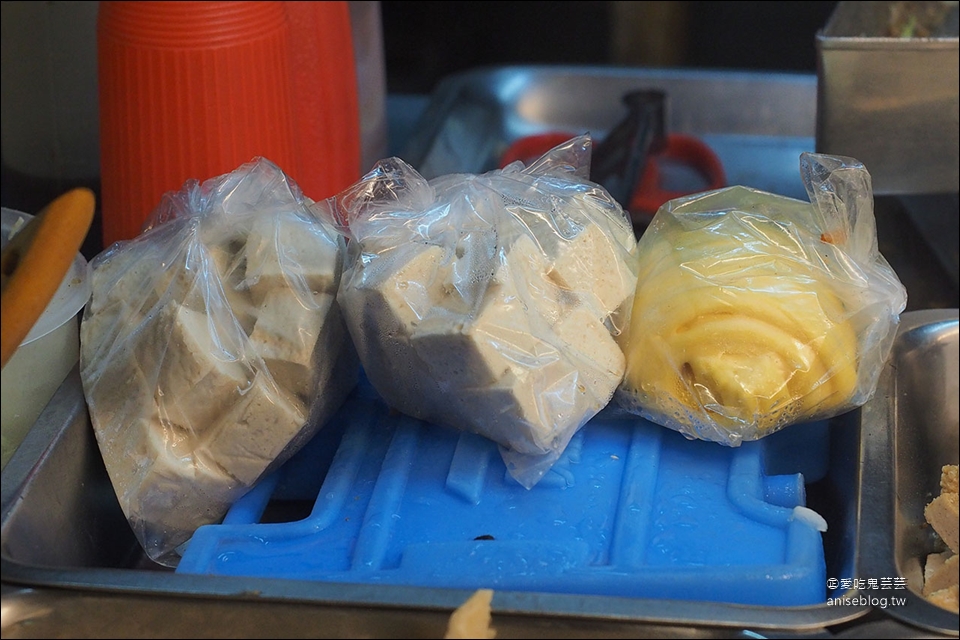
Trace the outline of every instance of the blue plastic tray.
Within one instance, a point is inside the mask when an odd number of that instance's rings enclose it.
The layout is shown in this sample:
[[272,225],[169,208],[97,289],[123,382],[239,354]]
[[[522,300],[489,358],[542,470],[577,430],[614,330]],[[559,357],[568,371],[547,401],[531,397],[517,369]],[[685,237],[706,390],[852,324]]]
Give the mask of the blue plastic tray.
[[[687,438],[609,406],[579,431],[555,467],[531,490],[525,489],[508,475],[495,445],[484,438],[421,422],[390,410],[364,379],[334,418],[298,455],[236,503],[221,524],[201,526],[187,547],[177,573],[290,578],[315,581],[594,594],[787,606],[823,603],[826,597],[826,571],[821,533],[793,513],[805,500],[804,474],[810,483],[825,474],[828,451],[827,423],[800,424],[736,449]],[[294,522],[260,522],[268,504],[306,498],[314,501],[310,515]]]

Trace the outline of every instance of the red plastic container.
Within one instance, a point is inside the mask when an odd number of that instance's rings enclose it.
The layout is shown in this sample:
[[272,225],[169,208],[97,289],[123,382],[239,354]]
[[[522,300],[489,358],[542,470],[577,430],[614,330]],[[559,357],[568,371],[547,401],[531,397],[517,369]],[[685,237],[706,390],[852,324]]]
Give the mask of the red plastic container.
[[361,146],[356,76],[348,2],[253,2],[101,1],[97,25],[101,144],[101,200],[104,246],[139,235],[145,220],[167,191],[177,190],[189,179],[203,180],[229,172],[260,155],[272,161],[298,183],[308,197],[318,200],[333,195],[359,179]]

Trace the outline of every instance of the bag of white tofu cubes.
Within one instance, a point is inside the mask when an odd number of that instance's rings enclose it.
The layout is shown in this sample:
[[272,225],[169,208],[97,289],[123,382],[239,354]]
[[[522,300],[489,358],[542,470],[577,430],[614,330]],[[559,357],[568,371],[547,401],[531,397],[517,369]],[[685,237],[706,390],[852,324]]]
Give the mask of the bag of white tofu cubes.
[[526,168],[520,161],[482,175],[450,174],[428,181],[399,158],[385,159],[352,188],[316,206],[340,221],[350,239],[338,298],[367,378],[389,406],[400,412],[431,423],[478,434],[497,443],[510,476],[529,489],[554,465],[577,430],[608,404],[624,373],[624,356],[615,339],[628,318],[637,277],[636,241],[631,222],[618,203],[601,187],[588,181],[591,143],[589,136],[578,136],[552,150]]
[[199,526],[219,522],[236,499],[302,447],[340,406],[359,379],[359,363],[336,301],[346,242],[335,226],[315,218],[299,189],[277,166],[260,157],[229,174],[203,182],[189,181],[181,191],[166,193],[141,236],[112,245],[91,261],[93,292],[82,318],[80,372],[95,435],[115,493],[128,521],[149,558],[163,565],[177,566],[184,546]]

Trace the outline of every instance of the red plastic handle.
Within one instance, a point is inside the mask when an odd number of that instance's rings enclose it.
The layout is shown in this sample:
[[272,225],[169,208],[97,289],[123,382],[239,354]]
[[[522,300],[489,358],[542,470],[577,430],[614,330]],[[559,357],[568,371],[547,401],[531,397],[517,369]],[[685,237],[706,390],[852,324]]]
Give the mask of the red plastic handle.
[[[666,147],[661,151],[648,157],[640,182],[633,194],[628,207],[630,211],[653,214],[667,201],[693,193],[717,189],[725,186],[726,180],[724,169],[719,159],[710,147],[695,137],[679,134],[668,134]],[[663,188],[661,184],[661,165],[665,160],[676,161],[694,169],[704,178],[706,185],[693,191],[680,191]]]
[[[638,184],[627,207],[632,212],[653,214],[667,201],[693,193],[725,187],[726,178],[722,163],[710,147],[695,137],[681,134],[668,134],[666,144],[662,150],[649,156]],[[512,162],[519,160],[528,165],[546,152],[576,135],[565,132],[546,132],[516,139],[501,156],[500,167],[504,167]],[[662,186],[662,165],[665,161],[682,163],[697,171],[705,181],[705,186],[694,191],[680,191],[667,189]]]

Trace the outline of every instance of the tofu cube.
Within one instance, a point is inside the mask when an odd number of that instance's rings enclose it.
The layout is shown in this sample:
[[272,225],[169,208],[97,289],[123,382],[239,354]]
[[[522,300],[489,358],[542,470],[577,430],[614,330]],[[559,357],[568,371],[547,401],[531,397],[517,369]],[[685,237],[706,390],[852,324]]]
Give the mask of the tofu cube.
[[122,428],[116,423],[102,423],[97,436],[111,481],[127,519],[152,557],[163,556],[162,550],[175,547],[187,541],[199,526],[218,522],[232,503],[246,490],[232,477],[194,451],[195,441],[162,424],[147,409],[141,417],[124,424]]
[[630,271],[622,256],[625,249],[619,246],[602,228],[595,224],[588,224],[572,239],[558,241],[557,251],[550,277],[561,286],[575,292],[582,292],[595,299],[595,306],[603,318],[616,311],[634,292],[636,284],[636,275]]
[[249,388],[245,389],[239,401],[233,404],[210,431],[203,443],[203,448],[210,459],[245,486],[252,486],[305,426],[307,418],[306,408],[293,396],[280,388],[266,376],[258,375]]
[[341,254],[340,245],[333,230],[325,232],[316,220],[308,220],[293,212],[283,212],[257,217],[253,222],[245,247],[245,280],[257,305],[271,289],[282,287],[292,287],[313,292],[335,292],[339,279]]
[[225,408],[236,401],[239,392],[248,386],[254,373],[249,363],[244,360],[238,329],[235,325],[219,326],[213,317],[171,301],[158,312],[138,341],[137,359],[146,374],[155,376],[155,395],[157,404],[162,408],[162,418],[184,428],[201,432],[210,426]]
[[526,285],[542,279],[542,263],[528,236],[522,236],[530,246],[519,240],[503,257],[487,284],[480,306],[468,317],[434,310],[423,322],[409,328],[413,348],[429,369],[429,374],[445,388],[455,389],[492,385],[513,370],[535,366],[546,346],[533,328],[538,325],[547,326],[540,316],[552,317],[559,313],[559,303],[546,294],[531,297],[526,290]]
[[960,556],[950,551],[928,554],[924,567],[924,583],[922,592],[925,597],[933,593],[957,584],[960,580]]
[[958,513],[958,493],[941,493],[926,506],[924,513],[926,519],[953,553],[958,553],[958,521],[960,517]]
[[563,352],[569,357],[580,374],[580,381],[597,400],[603,404],[607,404],[622,380],[625,370],[625,357],[620,347],[607,328],[597,317],[593,310],[580,307],[570,310],[553,328]]
[[266,359],[286,361],[308,367],[312,367],[314,350],[325,319],[334,299],[334,294],[321,293],[307,301],[302,300],[295,290],[288,288],[277,288],[268,292],[259,308],[257,320],[250,336],[250,342],[261,356]]

